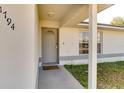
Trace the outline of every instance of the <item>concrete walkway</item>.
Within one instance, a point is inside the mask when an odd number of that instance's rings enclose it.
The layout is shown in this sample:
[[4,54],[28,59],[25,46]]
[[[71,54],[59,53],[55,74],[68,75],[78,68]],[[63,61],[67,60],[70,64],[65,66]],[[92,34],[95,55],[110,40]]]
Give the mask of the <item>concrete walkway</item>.
[[39,82],[38,80],[39,84],[39,89],[83,89],[83,88],[80,84],[63,66],[60,66],[60,69],[56,70],[45,70],[45,71],[41,69],[40,68]]

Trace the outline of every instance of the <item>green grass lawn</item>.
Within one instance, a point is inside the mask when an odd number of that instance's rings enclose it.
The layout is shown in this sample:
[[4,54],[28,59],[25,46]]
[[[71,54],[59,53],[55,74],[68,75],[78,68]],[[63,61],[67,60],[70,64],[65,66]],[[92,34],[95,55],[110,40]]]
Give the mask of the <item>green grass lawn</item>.
[[[117,89],[115,88],[121,89],[119,88],[124,89],[124,61],[118,61],[116,62],[112,62],[98,63],[97,66],[97,88],[102,89],[106,88],[107,89]],[[80,83],[81,84],[86,88],[88,88],[88,65],[65,65],[65,67],[68,71],[72,73],[72,74]]]

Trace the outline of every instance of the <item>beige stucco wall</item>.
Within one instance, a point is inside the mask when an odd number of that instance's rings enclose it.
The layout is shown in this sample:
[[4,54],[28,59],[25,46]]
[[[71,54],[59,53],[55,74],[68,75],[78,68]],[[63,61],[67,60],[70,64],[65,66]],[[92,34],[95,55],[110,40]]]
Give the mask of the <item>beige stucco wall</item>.
[[36,84],[37,69],[38,61],[37,38],[38,32],[35,32],[38,30],[37,21],[37,15],[35,15],[36,11],[36,9],[35,5],[1,5],[0,6],[2,6],[3,10],[8,12],[7,15],[7,16],[12,18],[12,19],[15,24],[15,30],[13,31],[11,31],[9,26],[5,25],[7,24],[5,18],[4,20],[4,16],[1,13],[0,16],[0,88],[35,88]]
[[124,53],[124,31],[103,31],[103,54],[107,54],[118,53]]
[[[59,29],[59,51],[60,57],[65,56],[80,56],[79,51],[79,33],[84,31],[88,31],[87,29],[79,28],[66,28],[68,27],[64,28],[64,27]],[[102,54],[117,54],[124,53],[124,32],[122,31],[109,31],[97,30],[101,32],[102,32],[102,37],[101,35],[102,43]],[[60,60],[60,64],[80,64],[84,63],[82,64],[88,63],[88,60],[86,59],[78,59],[74,60],[70,59],[68,60]],[[121,57],[115,57],[99,58],[98,61],[99,62],[119,61],[124,60],[124,57],[120,56]]]
[[34,11],[35,15],[35,19],[34,26],[35,24],[34,37],[34,63],[35,61],[34,65],[35,69],[34,75],[33,75],[35,80],[34,85],[35,83],[35,88],[38,88],[38,84],[39,72],[39,59],[41,56],[41,30],[39,17],[38,13],[39,15],[38,11],[38,7],[36,4],[34,8],[35,10]]
[[65,27],[59,29],[59,55],[62,56],[70,56],[79,55],[79,30],[76,28],[63,28]]
[[[87,29],[77,28],[68,28],[70,27],[66,28],[68,27],[64,28],[65,27],[59,29],[59,35],[60,51],[60,56],[66,56],[79,55],[79,33],[82,31],[88,31]],[[124,31],[109,31],[97,30],[101,32],[102,32],[102,37],[101,35],[102,43],[102,53],[105,54],[120,53],[124,53]]]

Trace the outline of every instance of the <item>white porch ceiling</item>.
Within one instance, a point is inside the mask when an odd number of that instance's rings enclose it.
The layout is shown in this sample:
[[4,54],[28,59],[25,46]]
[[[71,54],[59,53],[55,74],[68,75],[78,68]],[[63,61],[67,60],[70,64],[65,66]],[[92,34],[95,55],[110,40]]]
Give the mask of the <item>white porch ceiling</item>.
[[[39,7],[39,12],[40,20],[44,20],[55,21],[59,22],[60,26],[71,26],[71,27],[76,25],[87,18],[88,18],[88,4],[41,4],[37,6]],[[110,6],[112,5],[110,4],[99,4],[98,7],[98,12],[99,12],[109,7]],[[50,13],[50,17],[49,15]]]
[[[40,19],[43,20],[57,21],[60,21],[65,15],[66,14],[74,7],[78,6],[79,5],[67,4],[42,4],[40,5],[39,6],[39,11]],[[56,14],[52,17],[49,17],[48,14],[50,12],[54,12]]]

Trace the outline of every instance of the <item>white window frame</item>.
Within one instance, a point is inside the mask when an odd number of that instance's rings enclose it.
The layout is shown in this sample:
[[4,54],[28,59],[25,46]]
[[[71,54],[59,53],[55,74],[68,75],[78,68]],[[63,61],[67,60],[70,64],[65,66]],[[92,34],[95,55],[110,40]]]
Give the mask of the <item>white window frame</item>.
[[[103,32],[100,31],[98,33],[100,33],[100,42],[97,42],[97,45],[98,43],[101,43],[101,45],[100,48],[102,48],[100,49],[100,53],[97,53],[97,54],[102,54],[103,53]],[[81,33],[88,33],[88,31],[81,31],[79,32],[79,55],[88,55],[88,53],[80,53],[80,43],[81,41],[80,41],[80,35]],[[88,52],[90,51],[88,49],[89,48],[89,39],[88,39],[88,42],[86,42],[86,43],[88,43],[88,48],[87,48]],[[83,41],[82,42],[83,43]],[[99,49],[97,48],[97,49]],[[88,37],[88,36],[87,36]],[[85,43],[85,42],[84,42]]]

